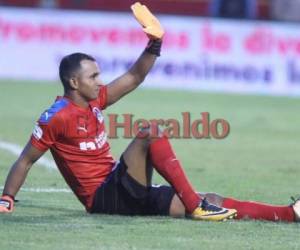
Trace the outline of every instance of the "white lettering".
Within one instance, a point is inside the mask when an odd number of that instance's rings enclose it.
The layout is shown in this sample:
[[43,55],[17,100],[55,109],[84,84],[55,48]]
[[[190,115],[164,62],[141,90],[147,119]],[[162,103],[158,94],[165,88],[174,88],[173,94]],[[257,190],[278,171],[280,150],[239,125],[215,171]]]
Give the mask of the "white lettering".
[[80,150],[84,151],[91,150],[101,149],[103,147],[107,140],[107,134],[104,132],[102,132],[102,133],[97,136],[96,135],[95,142],[83,142],[79,143],[79,146]]
[[38,124],[36,124],[33,131],[33,136],[38,140],[40,140],[42,138],[43,132],[41,128],[40,128]]
[[99,149],[102,148],[105,143],[106,143],[107,139],[107,134],[104,132],[103,132],[95,138],[95,143],[96,141],[97,146]]

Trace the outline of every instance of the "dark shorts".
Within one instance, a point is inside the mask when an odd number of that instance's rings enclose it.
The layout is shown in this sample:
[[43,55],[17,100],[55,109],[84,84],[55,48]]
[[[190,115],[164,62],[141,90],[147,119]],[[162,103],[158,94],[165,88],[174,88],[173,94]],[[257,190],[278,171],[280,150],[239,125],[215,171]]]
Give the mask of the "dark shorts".
[[173,189],[169,186],[156,186],[146,187],[140,184],[131,177],[127,172],[127,167],[122,157],[121,157],[120,161],[106,180],[96,191],[92,208],[91,213],[115,214],[126,215],[169,215],[170,204],[175,193]]

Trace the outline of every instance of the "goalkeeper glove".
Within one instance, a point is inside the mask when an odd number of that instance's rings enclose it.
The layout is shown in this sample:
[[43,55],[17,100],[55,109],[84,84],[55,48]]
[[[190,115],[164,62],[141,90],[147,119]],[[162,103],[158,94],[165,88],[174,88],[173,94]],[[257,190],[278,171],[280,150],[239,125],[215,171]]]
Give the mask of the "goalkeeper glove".
[[138,2],[134,3],[136,4],[131,5],[131,8],[135,17],[139,23],[143,26],[143,30],[147,35],[149,38],[154,40],[157,39],[162,39],[164,32],[163,28],[160,23],[158,19],[154,16],[146,6]]
[[0,213],[9,213],[13,212],[14,206],[14,198],[12,197],[7,195],[3,195],[0,199]]

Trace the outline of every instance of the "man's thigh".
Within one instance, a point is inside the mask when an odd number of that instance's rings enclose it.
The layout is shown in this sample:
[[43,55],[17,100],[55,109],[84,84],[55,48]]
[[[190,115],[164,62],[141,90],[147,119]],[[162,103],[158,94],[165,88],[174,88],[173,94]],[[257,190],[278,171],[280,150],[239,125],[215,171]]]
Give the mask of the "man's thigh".
[[127,166],[122,157],[121,156],[120,162],[115,170],[107,179],[105,183],[98,188],[95,195],[92,213],[118,214],[125,215],[169,215],[169,212],[171,201],[175,193],[171,187],[167,186],[156,186],[146,187],[140,184],[127,173]]
[[146,186],[150,186],[151,184],[152,172],[152,167],[149,161],[148,156],[148,147],[149,147],[147,138],[135,138],[128,146],[122,155],[125,162],[128,167],[127,166],[127,171],[129,175],[135,179],[136,181],[142,185]]

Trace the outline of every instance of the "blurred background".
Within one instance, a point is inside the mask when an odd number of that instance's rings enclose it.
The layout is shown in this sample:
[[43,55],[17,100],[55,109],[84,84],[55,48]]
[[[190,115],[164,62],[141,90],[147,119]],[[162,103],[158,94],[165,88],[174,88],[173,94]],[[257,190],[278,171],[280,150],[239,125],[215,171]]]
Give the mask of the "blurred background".
[[[300,31],[298,22],[300,18],[300,0],[140,0],[157,15],[166,31],[161,56],[140,88],[108,109],[105,113],[119,114],[118,122],[124,121],[121,114],[130,113],[134,115],[134,119],[177,119],[182,124],[182,112],[191,112],[191,122],[201,118],[201,112],[210,112],[210,121],[220,118],[230,122],[230,135],[223,140],[207,139],[172,139],[172,144],[188,175],[197,190],[217,192],[227,196],[281,204],[289,204],[289,196],[299,194],[299,164],[300,119],[297,114],[300,109]],[[102,80],[107,83],[126,71],[143,51],[147,43],[147,38],[131,13],[130,5],[136,1],[121,0],[0,0],[0,188],[4,184],[9,168],[28,140],[37,119],[63,91],[58,76],[58,66],[61,58],[67,54],[80,51],[93,55],[100,65]],[[66,249],[70,246],[83,249],[95,249],[95,242],[101,241],[101,247],[112,249],[143,249],[146,241],[149,249],[198,249],[200,245],[208,249],[299,249],[299,228],[285,224],[272,224],[249,222],[199,226],[199,224],[186,221],[159,223],[146,219],[134,222],[120,218],[102,217],[98,221],[79,213],[74,215],[67,209],[83,210],[77,200],[67,193],[58,193],[56,189],[68,188],[56,169],[48,154],[45,161],[36,164],[42,168],[34,168],[23,188],[53,188],[54,193],[21,192],[16,216],[3,220],[10,229],[0,231],[0,241],[4,247],[18,249],[41,249],[40,238],[44,239],[45,249]],[[122,138],[122,130],[119,129],[120,138],[110,140],[113,154],[117,160],[131,140]],[[19,235],[21,240],[9,241],[12,232]],[[146,224],[158,228],[156,237]],[[154,183],[164,183],[162,179],[156,174]],[[165,241],[160,235],[165,235],[171,240]],[[116,233],[123,238],[113,238]],[[193,230],[182,230],[185,226]],[[57,239],[63,238],[64,245]],[[85,238],[82,232],[89,232]],[[73,235],[68,241],[67,234]],[[136,233],[140,237],[131,237]],[[104,230],[112,233],[104,234]],[[78,237],[74,238],[74,231]]]
[[[242,18],[253,19],[274,20],[295,21],[299,21],[299,6],[300,4],[298,0],[214,0],[144,0],[143,3],[150,7],[153,11],[157,13],[202,16],[209,17]],[[83,10],[88,10],[123,11],[127,12],[130,5],[136,1],[126,0],[120,1],[116,0],[35,0],[0,0],[1,5],[10,6],[40,8],[78,9]]]
[[[297,114],[300,108],[300,31],[298,22],[300,18],[300,0],[140,0],[157,15],[166,31],[161,56],[140,88],[105,111],[114,114],[119,114],[118,122],[124,121],[121,114],[132,113],[135,119],[177,119],[182,124],[182,112],[190,112],[192,121],[201,118],[201,112],[209,112],[211,121],[218,118],[226,119],[230,124],[230,135],[223,140],[207,139],[172,139],[172,144],[195,188],[200,191],[211,191],[242,199],[249,199],[280,204],[289,204],[289,196],[299,194],[300,119]],[[81,51],[93,55],[100,65],[102,79],[107,83],[126,71],[142,52],[147,44],[147,38],[130,12],[130,5],[136,1],[117,0],[0,0],[0,190],[2,189],[9,169],[28,140],[37,119],[63,91],[58,79],[58,64],[65,54]],[[67,187],[52,161],[47,154],[44,161],[36,164],[41,166],[32,170],[20,194],[15,216],[1,217],[0,221],[4,223],[0,230],[1,249],[70,249],[98,249],[99,245],[107,249],[144,249],[147,243],[147,249],[199,249],[199,245],[206,249],[300,249],[299,227],[294,225],[251,222],[200,225],[186,220],[159,220],[151,218],[98,217],[84,216],[81,206],[73,195],[58,191]],[[122,130],[119,129],[120,138],[110,140],[113,154],[117,160],[131,140],[122,138]],[[155,176],[154,184],[164,182],[159,176]],[[42,193],[42,188],[50,188],[54,192]],[[10,241],[12,234],[18,235],[18,240]]]
[[[300,33],[297,22],[300,18],[300,0],[150,0],[143,1],[160,19],[166,31],[163,47],[162,56],[151,72],[151,76],[145,83],[144,87],[202,90],[226,92],[297,96],[300,94]],[[144,48],[147,40],[139,26],[130,13],[130,5],[136,1],[124,0],[0,0],[0,78],[5,79],[49,81],[57,81],[57,67],[62,56],[77,51],[86,52],[97,58],[103,72],[102,77],[106,83],[128,69]]]

